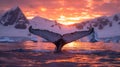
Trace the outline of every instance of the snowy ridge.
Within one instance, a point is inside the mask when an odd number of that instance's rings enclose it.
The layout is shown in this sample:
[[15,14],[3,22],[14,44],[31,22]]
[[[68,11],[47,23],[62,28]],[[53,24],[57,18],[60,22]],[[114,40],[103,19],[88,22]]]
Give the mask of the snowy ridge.
[[[117,15],[114,15],[110,17],[104,17],[106,16],[102,17],[101,17],[88,21],[82,23],[77,25],[78,30],[79,29],[83,29],[91,27],[94,27],[96,32],[97,32],[98,36],[99,37],[103,37],[101,38],[106,37],[113,36],[111,37],[118,36],[120,35],[120,30],[119,32],[120,26],[119,22],[120,24],[120,15],[119,14],[115,14]],[[83,26],[83,28],[79,28],[79,26]],[[119,17],[118,18],[117,17],[115,21],[115,16]],[[117,21],[116,22],[116,20],[117,20]]]
[[7,27],[0,25],[0,36],[18,36],[25,37],[23,36],[27,37],[29,33],[30,32],[26,29],[23,30],[14,28],[13,26],[7,26]]
[[19,6],[12,8],[4,13],[1,17],[0,19],[0,23],[5,26],[12,25],[14,25],[15,28],[20,29],[24,29],[28,26],[27,25],[25,25],[29,23],[25,16],[19,7],[17,7]]
[[[30,37],[30,34],[28,30],[28,26],[29,22],[26,18],[21,10],[17,5],[16,7],[12,8],[1,15],[0,20],[0,41],[6,41],[4,40],[8,41],[9,40],[10,42],[10,39],[14,38],[14,41],[16,40],[15,38],[17,38],[17,40],[22,40],[21,39],[23,40],[28,38],[29,39],[34,37],[36,36],[32,35]],[[9,38],[6,38],[7,37]]]
[[79,30],[74,26],[65,26],[60,24],[55,21],[52,21],[44,18],[38,17],[36,17],[31,20],[30,21],[30,25],[34,26],[32,27],[34,28],[44,30],[48,30],[53,32],[58,33],[62,35],[66,33],[69,33],[74,32]]
[[25,16],[24,15],[21,10],[17,5],[16,7],[12,8],[4,13],[1,17],[0,20],[0,24],[1,22],[0,27],[0,37],[3,36],[18,36],[25,37],[23,36],[27,37],[29,32],[27,28],[27,25],[25,24],[29,23]]
[[102,40],[106,42],[110,41],[108,42],[112,41],[115,42],[119,42],[120,40],[120,30],[119,32],[120,26],[120,14],[115,14],[115,15],[108,17],[105,16],[93,19],[93,20],[86,21],[82,23],[79,24],[78,23],[76,27],[81,30],[82,29],[91,28],[89,27],[94,27],[96,35],[97,35],[97,39],[100,41],[102,41]]
[[85,41],[91,42],[91,39],[93,39],[93,41],[99,40],[97,41],[102,41],[106,42],[107,40],[115,42],[119,42],[120,38],[119,39],[120,34],[120,30],[119,32],[120,26],[120,14],[117,14],[109,17],[104,16],[102,17],[96,18],[92,20],[87,21],[83,23],[77,24],[77,26],[63,26],[54,21],[49,20],[42,18],[39,17],[35,18],[32,19],[31,22],[30,22],[33,27],[34,28],[43,30],[47,30],[58,33],[62,35],[64,34],[73,32],[78,31],[88,30],[90,27],[94,27],[95,33],[92,34],[88,36],[81,38],[80,41],[82,41],[87,42]]
[[[95,35],[95,39],[100,40],[98,41],[103,40],[107,42],[113,41],[118,42],[120,39],[120,30],[119,32],[120,26],[120,14],[116,14],[112,16],[108,17],[105,16],[96,18],[91,20],[85,21],[85,22],[74,25],[68,26],[62,25],[60,24],[56,21],[49,20],[38,16],[34,18],[29,21],[28,21],[23,13],[19,7],[15,7],[11,9],[6,12],[1,16],[0,17],[0,37],[4,36],[21,37],[29,37],[34,39],[38,37],[29,33],[28,28],[30,25],[35,29],[48,30],[62,35],[65,34],[77,31],[83,31],[87,30],[91,27],[94,27],[95,31],[95,33],[91,35],[89,36],[91,36]],[[91,37],[85,37],[80,40],[82,41],[90,41]]]

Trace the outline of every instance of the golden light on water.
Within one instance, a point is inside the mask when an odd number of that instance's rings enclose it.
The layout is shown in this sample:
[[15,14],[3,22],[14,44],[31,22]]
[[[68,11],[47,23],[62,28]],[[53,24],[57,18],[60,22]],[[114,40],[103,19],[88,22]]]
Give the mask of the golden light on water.
[[[40,67],[38,66],[47,67],[55,66],[62,67],[70,67],[68,66],[77,67],[90,67],[88,66],[95,67],[105,67],[103,66],[112,67],[118,67],[120,66],[119,61],[120,63],[119,51],[120,53],[120,43],[116,44],[117,43],[106,43],[108,44],[102,43],[92,43],[94,44],[86,43],[81,43],[75,42],[69,43],[69,46],[66,44],[67,45],[66,47],[75,47],[74,50],[65,48],[68,52],[56,54],[53,53],[50,48],[55,48],[55,45],[51,43],[39,42],[35,43],[30,41],[28,42],[26,42],[23,44],[20,43],[18,46],[18,43],[0,43],[1,56],[0,59],[1,62],[5,62],[5,64],[3,63],[1,63],[2,67],[4,67],[4,65],[13,66],[13,64],[18,66],[19,63],[20,67],[23,66],[23,67],[25,66]],[[22,52],[12,51],[10,50],[20,49],[18,48],[31,50],[33,51],[27,52]],[[96,49],[93,51],[87,50],[83,50],[85,47],[87,48]],[[107,52],[105,51],[95,51],[96,50],[100,49],[98,50],[102,49],[107,50]],[[77,48],[74,46],[79,45]],[[82,50],[77,49],[79,48],[82,49]],[[118,52],[115,50],[118,49]],[[79,47],[80,45],[81,47],[81,48]],[[49,46],[51,45],[52,47]],[[91,46],[88,46],[89,45]],[[23,47],[20,47],[21,46]],[[109,53],[108,51],[109,50]]]
[[[90,43],[90,42],[80,42],[80,41],[75,41],[67,44],[63,47],[63,50],[75,50],[76,51],[78,50],[79,51],[79,50],[114,50],[114,51],[120,52],[119,48],[120,48],[120,45],[119,44],[115,44],[115,43],[104,43],[104,42],[96,42],[96,43]],[[113,45],[116,45],[116,46],[113,46]],[[115,47],[116,49],[114,49]],[[117,46],[117,47],[116,46]]]
[[63,47],[73,48],[71,47],[77,47],[78,45],[78,43],[76,42],[72,42],[67,44]]
[[68,49],[75,50],[104,50],[110,48],[110,46],[108,47],[105,46],[103,42],[99,42],[95,43],[85,42],[75,41],[70,43],[69,43],[64,46],[63,49],[67,50],[66,49],[70,50]]

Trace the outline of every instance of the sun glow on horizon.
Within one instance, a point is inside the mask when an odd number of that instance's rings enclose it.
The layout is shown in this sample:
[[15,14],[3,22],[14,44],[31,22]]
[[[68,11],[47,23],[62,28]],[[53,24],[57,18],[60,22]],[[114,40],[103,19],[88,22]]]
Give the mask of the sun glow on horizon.
[[[81,9],[78,9],[76,5],[72,6],[67,6],[65,3],[67,2],[63,0],[59,0],[58,3],[59,4],[62,6],[54,6],[50,8],[46,7],[47,6],[43,6],[35,7],[37,8],[33,10],[35,11],[31,11],[31,10],[27,12],[25,12],[25,16],[26,15],[28,19],[31,19],[35,17],[35,16],[39,16],[50,20],[53,19],[51,20],[55,20],[59,23],[63,25],[74,25],[74,24],[83,22],[87,20],[102,16],[103,15],[105,15],[99,12],[95,12],[93,11],[94,1],[90,0],[86,1],[86,2],[88,5],[83,8],[82,6]],[[68,3],[72,5],[73,4],[75,3]],[[56,2],[55,0],[54,4]],[[83,4],[84,6],[84,3]]]
[[38,9],[43,12],[47,11],[47,8],[41,7]]
[[88,6],[87,6],[84,8],[80,9],[76,9],[76,7],[71,7],[73,6],[68,7],[67,8],[64,4],[64,0],[59,1],[59,4],[63,4],[61,7],[55,8],[47,8],[46,6],[42,6],[36,7],[37,8],[33,10],[35,11],[31,11],[31,10],[27,12],[25,12],[25,16],[26,15],[28,19],[31,19],[35,17],[35,16],[39,16],[50,20],[53,19],[51,20],[55,20],[59,23],[63,25],[74,25],[74,24],[83,22],[87,20],[102,16],[104,14],[98,13],[100,12],[95,12],[91,11],[93,8],[93,1],[91,0],[88,1]]
[[57,19],[58,23],[65,25],[72,25],[78,23],[79,23],[86,20],[95,18],[96,17],[100,17],[102,15],[91,15],[93,16],[88,15],[75,17],[67,17],[63,15],[62,15]]
[[[93,16],[88,15],[75,17],[67,17],[63,15],[60,16],[60,17],[56,19],[52,18],[46,18],[50,20],[52,20],[50,19],[55,20],[59,23],[63,25],[73,25],[77,23],[79,23],[83,21],[91,19],[102,16],[103,15],[91,15]],[[31,15],[27,14],[27,18],[30,19],[34,18],[36,15],[34,16],[35,15]]]
[[63,15],[62,15],[56,20],[61,24],[66,25],[70,25],[74,24],[79,21],[79,17],[74,17],[76,18],[71,17],[67,17]]
[[[120,6],[119,8],[120,4],[119,5],[120,1],[120,0],[73,0],[75,1],[71,0],[34,0],[36,1],[32,0],[29,0],[29,2],[30,3],[25,3],[28,2],[27,0],[19,0],[13,1],[15,0],[10,1],[6,2],[8,1],[3,1],[1,0],[0,3],[1,3],[0,6],[1,4],[0,8],[1,6],[0,14],[4,13],[5,11],[10,10],[8,9],[14,6],[16,6],[20,7],[20,8],[27,18],[27,19],[31,19],[37,16],[38,16],[51,20],[56,21],[61,24],[66,25],[74,25],[74,24],[83,22],[87,20],[97,18],[95,17],[106,16],[111,16],[115,14],[120,13]],[[117,10],[114,10],[115,9]]]

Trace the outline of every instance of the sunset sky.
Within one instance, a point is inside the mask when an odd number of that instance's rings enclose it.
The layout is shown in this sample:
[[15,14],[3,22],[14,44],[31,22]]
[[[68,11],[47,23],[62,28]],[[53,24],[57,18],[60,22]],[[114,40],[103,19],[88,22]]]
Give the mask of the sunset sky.
[[1,14],[6,11],[15,6],[19,6],[27,17],[28,19],[29,17],[29,19],[34,17],[35,16],[39,16],[50,19],[59,21],[61,23],[66,24],[70,24],[79,22],[84,20],[87,19],[93,18],[105,15],[109,16],[110,15],[117,14],[115,13],[120,13],[120,0],[0,0],[0,14]]

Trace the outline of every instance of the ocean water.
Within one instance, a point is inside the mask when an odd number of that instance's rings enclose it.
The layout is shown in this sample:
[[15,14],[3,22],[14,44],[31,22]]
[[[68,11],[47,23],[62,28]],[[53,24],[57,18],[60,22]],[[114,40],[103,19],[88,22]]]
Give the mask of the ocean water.
[[94,43],[84,42],[80,42],[76,41],[65,45],[62,49],[63,52],[61,53],[54,53],[55,45],[51,43],[47,42],[36,42],[26,41],[28,42],[11,43],[0,43],[0,67],[120,67],[120,43],[106,43],[100,42]]

